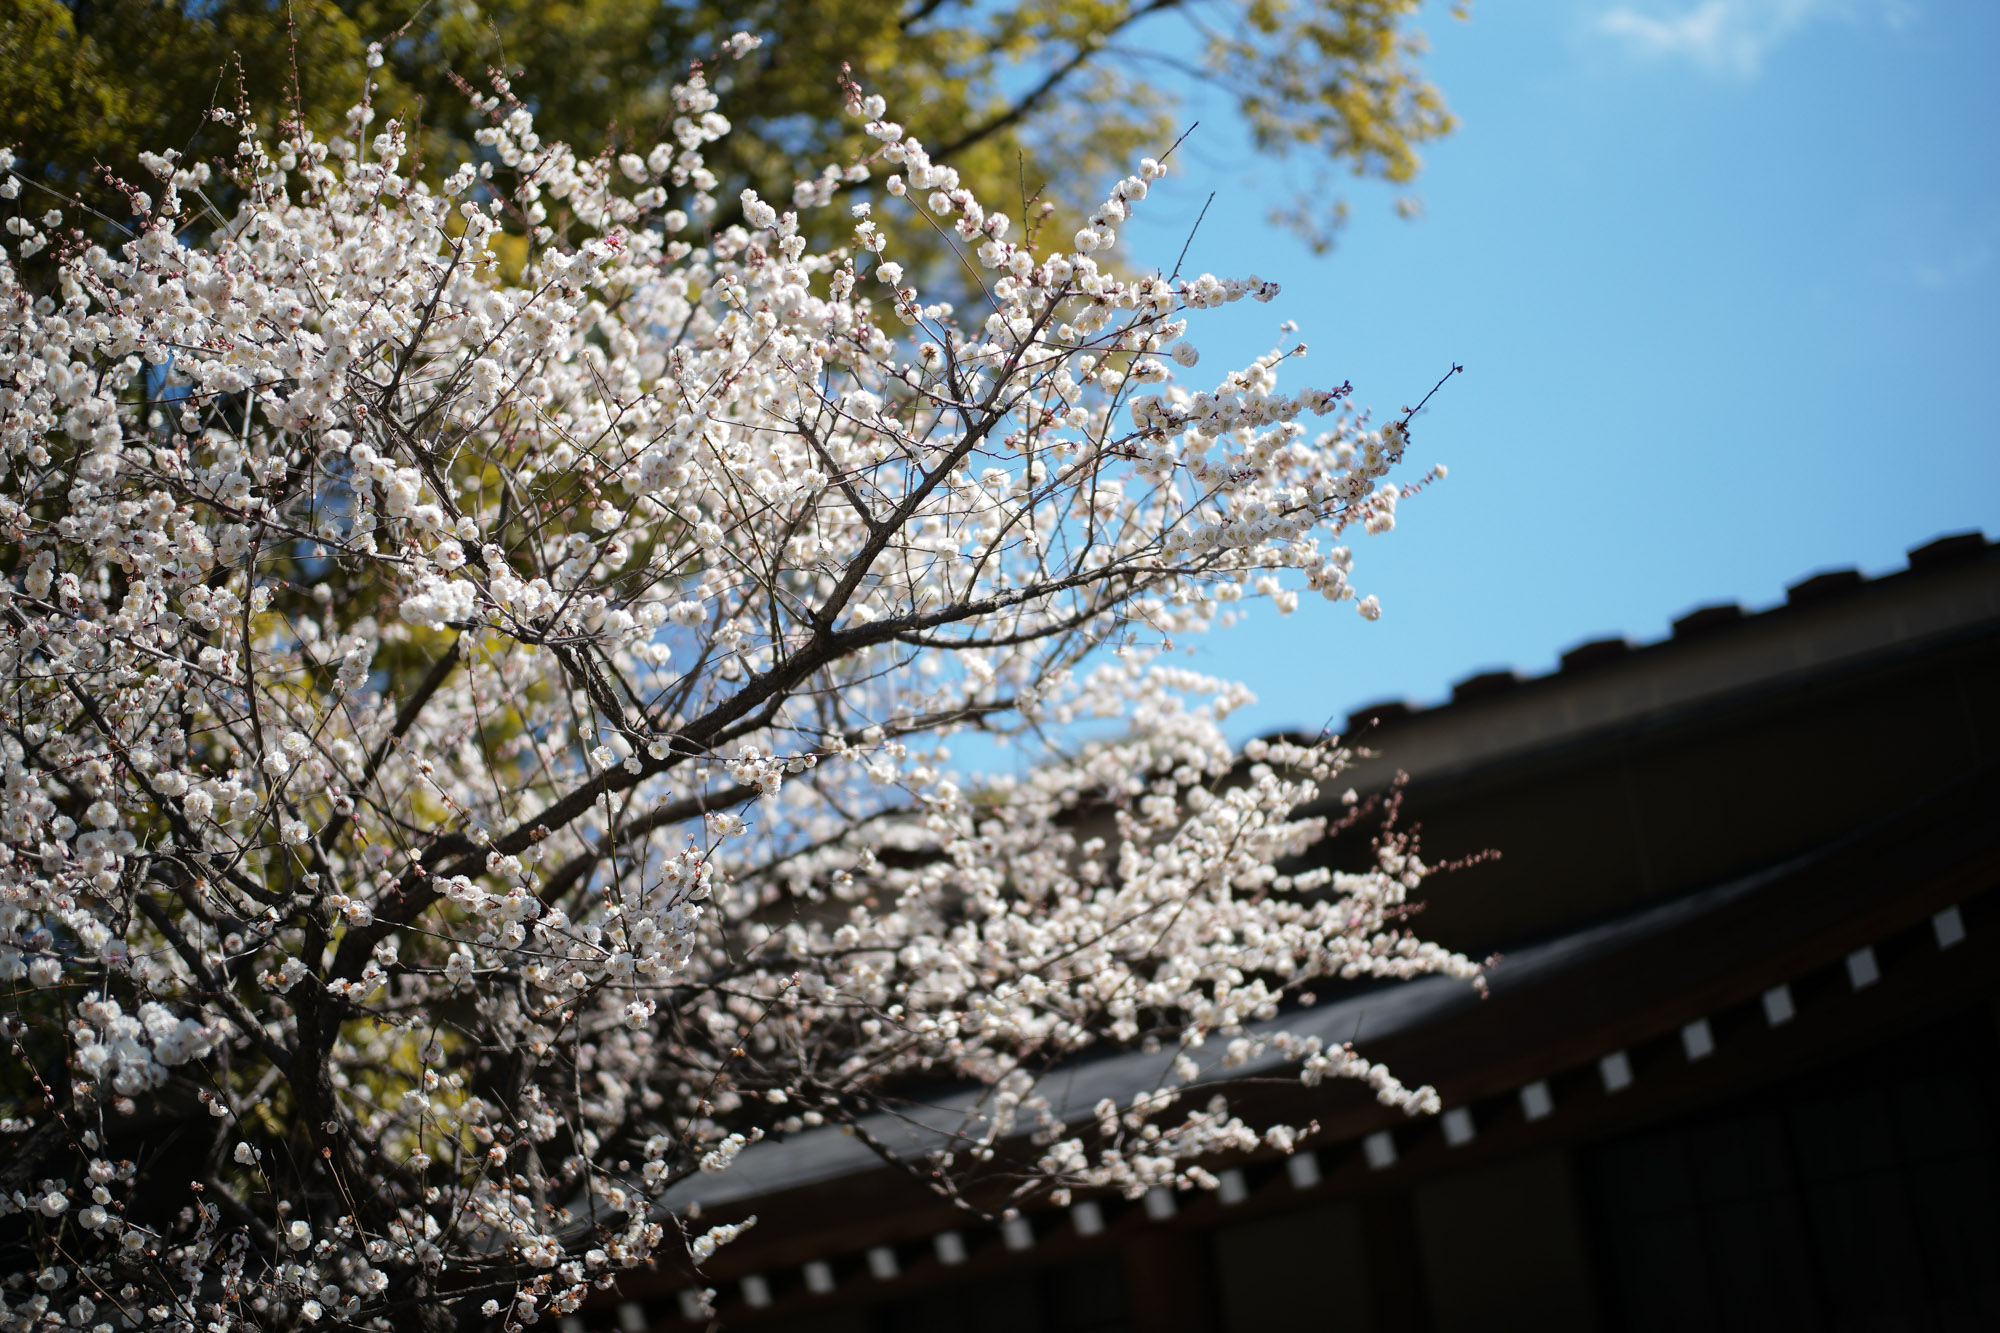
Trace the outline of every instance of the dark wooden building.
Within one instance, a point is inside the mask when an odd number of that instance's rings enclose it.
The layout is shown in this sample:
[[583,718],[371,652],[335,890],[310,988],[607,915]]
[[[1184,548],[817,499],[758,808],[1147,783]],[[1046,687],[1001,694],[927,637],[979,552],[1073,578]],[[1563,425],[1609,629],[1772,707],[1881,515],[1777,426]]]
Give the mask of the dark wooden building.
[[[708,1216],[761,1218],[708,1269],[724,1328],[789,1333],[1249,1333],[1253,1330],[2000,1330],[2000,846],[2000,549],[1971,533],[1913,550],[1907,570],[1871,580],[1846,570],[1808,578],[1770,611],[1708,606],[1681,619],[1666,641],[1586,643],[1543,678],[1475,675],[1436,706],[1377,705],[1351,721],[1385,757],[1354,775],[1365,791],[1401,768],[1432,859],[1499,848],[1503,858],[1430,881],[1421,932],[1473,955],[1502,952],[1485,1002],[1443,979],[1334,996],[1289,1023],[1318,1026],[1444,1094],[1445,1115],[1407,1121],[1345,1085],[1295,1091],[1273,1108],[1324,1127],[1297,1155],[1219,1162],[1220,1191],[1083,1200],[999,1227],[973,1226],[833,1133],[757,1148],[706,1187]],[[578,1320],[585,1328],[688,1330],[676,1274],[635,1279]],[[1092,1067],[1107,1087],[1121,1076],[1113,1060]]]

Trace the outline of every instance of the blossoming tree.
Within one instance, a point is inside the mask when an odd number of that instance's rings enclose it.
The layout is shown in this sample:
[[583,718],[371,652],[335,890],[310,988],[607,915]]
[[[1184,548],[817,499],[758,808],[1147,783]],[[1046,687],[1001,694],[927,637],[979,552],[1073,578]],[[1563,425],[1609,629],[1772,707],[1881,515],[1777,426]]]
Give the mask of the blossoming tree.
[[[1063,244],[983,207],[857,88],[848,101],[877,148],[712,232],[703,149],[729,131],[699,70],[677,89],[672,138],[646,154],[588,161],[541,139],[501,83],[483,155],[434,192],[406,175],[403,130],[358,108],[345,138],[244,139],[219,168],[157,154],[129,242],[108,250],[5,183],[13,258],[54,247],[60,287],[40,294],[0,265],[0,749],[0,971],[7,1151],[0,1165],[5,1326],[446,1326],[481,1309],[512,1324],[567,1310],[635,1264],[700,1260],[731,1234],[692,1227],[666,1194],[760,1139],[862,1120],[920,1074],[979,1089],[948,1153],[905,1164],[969,1209],[999,1209],[1043,1191],[1204,1183],[1203,1158],[1291,1137],[1178,1090],[1262,1052],[1293,1060],[1302,1078],[1356,1077],[1412,1112],[1436,1102],[1360,1056],[1273,1028],[1287,996],[1321,978],[1477,971],[1401,928],[1401,907],[1427,870],[1406,839],[1385,837],[1367,874],[1280,873],[1325,827],[1292,813],[1343,760],[1331,746],[1274,746],[1238,766],[1219,725],[1242,691],[1173,666],[1164,652],[1246,597],[1354,599],[1342,530],[1391,522],[1405,427],[1371,428],[1332,391],[1279,392],[1280,352],[1192,391],[1189,313],[1276,289],[1254,281],[1121,276],[1097,261],[1162,169],[1149,159]],[[961,315],[908,287],[866,205],[852,205],[851,245],[815,253],[797,222],[863,180],[951,240],[982,303]],[[1034,1093],[1037,1074],[1083,1051],[1155,1043],[1181,1053],[1168,1087],[1076,1123]],[[1011,735],[1043,758],[1014,779],[955,776],[949,737]],[[209,203],[211,170],[230,172],[242,205],[188,249],[176,230]]]

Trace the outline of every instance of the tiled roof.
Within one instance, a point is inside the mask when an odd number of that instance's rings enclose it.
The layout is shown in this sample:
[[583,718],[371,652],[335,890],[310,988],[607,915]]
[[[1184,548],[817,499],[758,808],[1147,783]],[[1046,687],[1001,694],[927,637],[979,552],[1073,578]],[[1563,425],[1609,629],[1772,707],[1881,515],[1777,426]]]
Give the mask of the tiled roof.
[[[1699,607],[1673,620],[1671,635],[1645,644],[1614,637],[1587,641],[1561,653],[1557,670],[1533,677],[1511,670],[1482,670],[1456,682],[1448,699],[1430,704],[1404,699],[1379,701],[1353,710],[1345,724],[1348,738],[1393,752],[1394,766],[1414,779],[1498,761],[1617,726],[1655,722],[1712,699],[1739,698],[1758,689],[1787,688],[1867,658],[1909,650],[1959,633],[1976,632],[2000,619],[2000,548],[1976,531],[1942,537],[1909,551],[1907,568],[1869,579],[1851,568],[1816,572],[1789,588],[1784,603],[1754,612],[1730,602]],[[1364,765],[1356,773],[1365,786],[1376,780]]]
[[1804,608],[1820,608],[1870,590],[1924,575],[1994,559],[1997,546],[1976,530],[1943,536],[1907,551],[1907,568],[1871,578],[1850,567],[1821,570],[1788,587],[1785,602],[1761,611],[1748,611],[1737,603],[1713,603],[1694,608],[1673,620],[1671,636],[1653,643],[1635,644],[1622,636],[1586,641],[1561,653],[1557,671],[1532,677],[1510,669],[1484,669],[1455,683],[1449,700],[1429,706],[1406,699],[1385,700],[1363,705],[1348,715],[1350,733],[1372,723],[1378,726],[1462,704],[1492,698],[1520,686],[1569,677],[1612,663],[1707,637],[1719,631],[1748,624],[1761,626]]

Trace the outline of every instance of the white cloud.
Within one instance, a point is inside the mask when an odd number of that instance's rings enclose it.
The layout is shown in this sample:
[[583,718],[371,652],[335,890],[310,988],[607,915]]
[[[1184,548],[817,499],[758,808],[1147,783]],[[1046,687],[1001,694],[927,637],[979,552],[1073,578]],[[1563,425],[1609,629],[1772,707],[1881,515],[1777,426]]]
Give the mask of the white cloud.
[[[1655,5],[1644,11],[1624,4],[1599,16],[1595,26],[1641,56],[1686,59],[1710,73],[1746,78],[1757,75],[1768,53],[1811,22],[1824,17],[1851,15],[1855,6],[1845,0],[1702,0],[1691,7],[1661,13]],[[1905,8],[1903,0],[1889,0],[1879,5],[1892,26],[1897,26]]]

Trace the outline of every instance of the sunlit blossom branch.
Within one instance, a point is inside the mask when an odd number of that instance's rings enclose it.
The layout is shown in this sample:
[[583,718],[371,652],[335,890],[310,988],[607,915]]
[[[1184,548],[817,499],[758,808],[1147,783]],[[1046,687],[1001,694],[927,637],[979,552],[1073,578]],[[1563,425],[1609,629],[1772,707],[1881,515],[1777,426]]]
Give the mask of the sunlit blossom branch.
[[[235,155],[216,164],[148,154],[152,188],[124,185],[136,223],[111,249],[0,179],[0,766],[0,1117],[16,1148],[0,1210],[3,1262],[39,1285],[0,1285],[0,1325],[81,1309],[159,1328],[448,1327],[474,1311],[509,1325],[567,1312],[632,1268],[703,1264],[741,1225],[701,1229],[667,1192],[770,1138],[842,1123],[963,1209],[1042,1194],[1208,1184],[1218,1155],[1295,1144],[1302,1127],[1250,1123],[1211,1096],[1236,1077],[1357,1080],[1411,1114],[1437,1101],[1356,1052],[1288,1032],[1284,1007],[1316,981],[1479,972],[1407,928],[1430,865],[1391,818],[1361,870],[1296,869],[1330,824],[1303,811],[1350,758],[1337,740],[1231,749],[1223,728],[1249,692],[1178,666],[1168,645],[1226,624],[1246,599],[1294,612],[1307,592],[1375,618],[1342,535],[1393,528],[1409,417],[1373,427],[1339,388],[1280,390],[1303,344],[1200,383],[1189,322],[1273,283],[1118,271],[1100,262],[1163,171],[1152,159],[1115,184],[1066,243],[1028,243],[857,86],[849,110],[869,146],[773,203],[745,190],[723,215],[705,153],[731,129],[697,70],[659,144],[591,159],[542,138],[504,80],[475,99],[483,153],[429,186],[409,171],[407,130],[358,107],[339,138],[240,131]],[[937,230],[978,278],[979,309],[961,312],[910,280],[871,204],[834,203],[861,182]],[[1165,1072],[1127,1104],[1064,1109],[1046,1084],[1085,1051],[1158,1049]],[[903,1153],[869,1127],[880,1113],[951,1120],[937,1152]],[[181,236],[219,172],[240,204],[196,245]],[[1017,747],[1019,771],[982,777],[951,754],[962,740]],[[801,217],[836,218],[840,244],[809,244]],[[199,1144],[189,1170],[152,1146]]]

